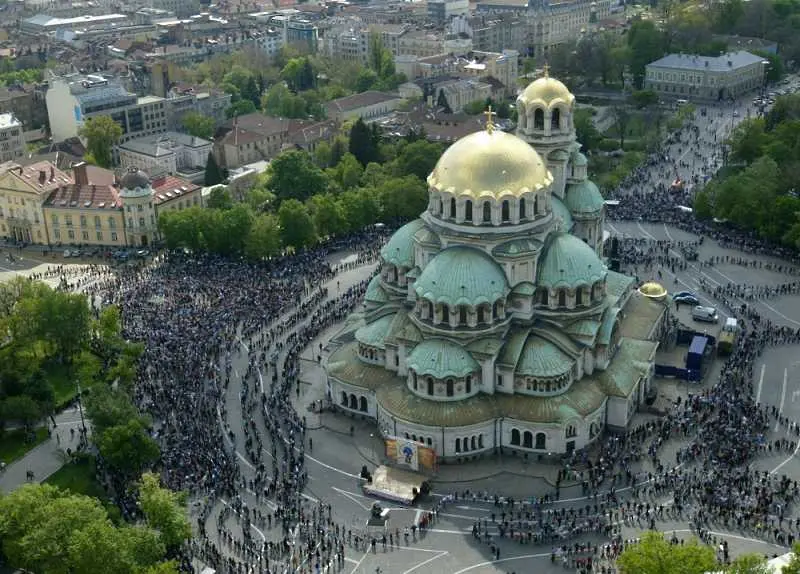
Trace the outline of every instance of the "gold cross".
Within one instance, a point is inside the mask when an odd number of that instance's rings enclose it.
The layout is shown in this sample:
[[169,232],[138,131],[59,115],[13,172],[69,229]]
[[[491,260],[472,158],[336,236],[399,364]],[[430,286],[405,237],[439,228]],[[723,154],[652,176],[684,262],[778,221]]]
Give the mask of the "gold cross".
[[492,111],[492,107],[488,105],[488,107],[484,114],[486,118],[486,122],[485,127],[487,132],[491,134],[494,129],[493,116],[497,114]]
[[546,78],[550,77],[549,76],[549,70],[550,68],[548,63],[545,63],[543,67],[543,76]]

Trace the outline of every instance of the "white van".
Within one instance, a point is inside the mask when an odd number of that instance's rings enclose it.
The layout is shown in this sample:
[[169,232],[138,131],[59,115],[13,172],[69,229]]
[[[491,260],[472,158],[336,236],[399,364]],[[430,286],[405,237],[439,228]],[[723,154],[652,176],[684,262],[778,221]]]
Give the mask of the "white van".
[[696,306],[692,311],[692,317],[694,320],[715,323],[717,322],[719,318],[716,309],[712,307],[700,306]]

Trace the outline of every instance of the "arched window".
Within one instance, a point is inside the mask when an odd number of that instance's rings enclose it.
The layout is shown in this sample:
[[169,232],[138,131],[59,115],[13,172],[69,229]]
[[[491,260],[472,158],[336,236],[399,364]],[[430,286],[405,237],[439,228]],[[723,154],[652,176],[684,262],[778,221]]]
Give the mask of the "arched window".
[[539,212],[539,202],[538,195],[534,197],[534,208],[533,206],[534,215],[537,215]]
[[444,214],[444,207],[443,200],[441,199],[439,199],[438,210],[439,214],[442,215]]
[[414,434],[410,435],[412,436],[412,440],[415,442],[417,442],[417,436]]
[[456,202],[455,198],[451,198],[450,203],[450,217],[454,219],[456,218]]
[[460,438],[456,438],[455,441],[455,451],[456,453],[460,453],[461,451],[461,440]]
[[467,310],[466,306],[462,305],[460,306],[459,307],[459,324],[463,326],[467,325]]
[[484,447],[483,440],[483,436],[481,433],[478,437],[478,447],[479,449],[483,449]]
[[432,321],[434,317],[434,305],[431,301],[427,301],[428,311],[428,319]]
[[432,446],[432,441],[431,437],[427,437],[427,444],[429,447]]
[[561,308],[566,306],[566,293],[565,289],[559,289],[558,294],[558,304]]
[[532,448],[533,444],[533,440],[532,433],[529,431],[525,431],[523,437],[523,447],[528,448]]
[[589,433],[590,438],[594,438],[598,433],[598,430],[597,423],[593,422],[590,426]]
[[534,129],[539,130],[544,130],[544,111],[540,108],[536,108],[534,112]]
[[493,317],[495,320],[499,319],[500,313],[500,302],[496,301],[493,306]]
[[543,450],[546,449],[546,434],[541,432],[536,434],[536,443],[535,448],[539,450]]
[[575,426],[573,425],[568,425],[566,429],[566,438],[572,438],[576,436],[577,436],[577,430]]
[[466,380],[466,393],[469,394],[472,392],[472,379],[471,375],[467,375]]
[[366,397],[362,396],[361,396],[359,400],[359,410],[363,412],[367,412],[368,410],[368,403]]
[[549,291],[545,288],[540,291],[541,299],[541,304],[544,305],[548,305],[549,297]]
[[465,215],[464,219],[468,222],[472,222],[473,220],[473,205],[471,200],[467,200],[465,203]]
[[491,223],[491,207],[490,203],[487,201],[483,203],[483,214],[482,219],[483,223]]
[[486,322],[486,318],[485,307],[482,305],[478,307],[477,312],[477,322],[480,323],[484,323]]
[[474,451],[475,450],[477,449],[477,437],[473,435],[471,438],[470,445],[470,449]]
[[427,393],[429,396],[433,396],[434,392],[434,383],[432,378],[428,377],[426,380],[427,384]]
[[510,222],[510,205],[508,200],[504,200],[501,205],[501,220],[504,222]]
[[358,402],[357,398],[354,394],[350,394],[350,408],[354,410],[358,410]]
[[342,406],[348,407],[348,398],[347,393],[343,391],[342,393],[341,402]]
[[576,305],[582,305],[583,303],[583,289],[584,288],[580,287],[576,289]]
[[413,389],[416,390],[418,389],[418,383],[416,373],[412,371],[411,376],[412,374],[412,381]]
[[520,431],[517,429],[512,429],[511,434],[511,443],[512,445],[519,446],[521,442],[520,439]]
[[446,395],[451,398],[454,394],[454,383],[452,379],[448,379],[446,382]]
[[551,130],[560,130],[561,116],[559,108],[554,108],[551,113]]
[[524,198],[520,198],[519,201],[519,219],[522,220],[526,218],[526,201]]
[[444,304],[442,306],[442,322],[447,323],[449,323],[450,319],[450,310],[448,306]]

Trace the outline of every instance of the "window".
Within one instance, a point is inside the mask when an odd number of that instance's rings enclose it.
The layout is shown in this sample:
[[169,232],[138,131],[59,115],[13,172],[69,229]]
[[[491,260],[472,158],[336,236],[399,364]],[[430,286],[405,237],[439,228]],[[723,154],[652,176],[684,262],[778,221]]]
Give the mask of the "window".
[[112,242],[117,242],[118,240],[118,236],[116,232],[112,232],[111,234],[111,238]]
[[451,398],[454,394],[454,383],[452,379],[448,379],[446,382],[446,395]]
[[139,220],[139,225],[140,227],[144,227],[145,225],[145,219],[144,217],[140,217]]
[[412,385],[414,390],[416,390],[418,389],[418,385],[416,373],[413,372],[411,373],[412,377]]
[[426,380],[427,386],[427,393],[430,397],[434,395],[434,383],[432,378],[429,376]]
[[520,431],[517,429],[512,429],[511,434],[511,444],[516,446],[520,446],[521,442],[520,437]]
[[69,229],[68,232],[68,238],[74,240],[75,236],[74,231],[71,229]]
[[60,230],[56,229],[55,231],[54,229],[54,238],[58,240],[62,239],[61,238]]
[[537,433],[536,438],[536,443],[535,448],[539,450],[543,450],[546,449],[546,436],[545,434],[540,432],[541,433]]
[[522,446],[525,448],[532,448],[533,446],[533,440],[532,433],[529,431],[525,431],[523,437],[523,442]]
[[499,374],[497,376],[497,386],[499,387],[503,387],[503,375]]
[[82,238],[84,241],[88,241],[89,239],[89,233],[87,230],[83,230],[82,233]]
[[534,197],[534,204],[533,209],[534,215],[538,214],[539,210],[539,206],[538,203],[539,203],[538,199],[538,195]]
[[481,306],[478,307],[477,314],[477,322],[482,324],[486,322],[486,318],[485,307],[481,305]]
[[551,113],[551,130],[560,130],[560,110],[556,107]]
[[473,220],[473,208],[472,201],[468,199],[465,203],[465,215],[464,219],[468,222],[472,222]]
[[568,425],[566,429],[566,438],[572,438],[577,436],[577,430],[575,426],[573,425]]
[[455,198],[451,198],[450,203],[450,217],[454,219],[456,218],[456,202]]
[[455,451],[456,453],[460,453],[461,451],[461,440],[462,439],[458,438],[455,441]]
[[540,291],[541,297],[540,301],[542,305],[548,305],[549,294],[547,289],[543,289]]
[[368,403],[366,397],[362,396],[361,396],[359,400],[359,410],[363,412],[367,412],[368,410]]
[[501,218],[503,222],[510,222],[510,205],[508,200],[503,200],[501,208]]
[[526,201],[524,198],[520,198],[519,201],[519,219],[522,220],[526,218],[526,212],[525,207]]
[[479,449],[483,449],[484,448],[483,439],[483,435],[481,434],[479,435],[478,436],[478,447]]
[[86,227],[87,223],[87,221],[86,216],[82,215],[80,217],[80,223],[81,227]]
[[137,207],[137,212],[142,212],[143,210],[143,205],[139,204]]
[[483,214],[482,221],[485,223],[491,223],[491,206],[490,204],[487,200],[483,205]]
[[582,305],[583,303],[583,290],[580,286],[576,291],[576,305]]
[[70,215],[66,215],[65,218],[65,224],[68,226],[72,226],[72,216]]
[[96,228],[100,228],[101,226],[101,219],[99,216],[95,216],[94,219],[94,224]]
[[558,304],[561,308],[566,306],[566,292],[564,289],[560,289],[558,293]]
[[539,130],[544,130],[544,113],[541,108],[537,108],[534,113],[534,129]]
[[109,217],[108,221],[108,225],[110,229],[115,229],[116,227],[116,222],[114,218],[113,217]]
[[103,234],[101,231],[97,231],[96,234],[96,238],[98,242],[102,242],[103,240]]
[[442,322],[447,323],[449,323],[450,319],[450,311],[448,306],[446,305],[442,305]]
[[462,325],[467,325],[467,310],[466,306],[462,305],[460,306],[459,307],[459,324]]
[[132,217],[129,217],[128,220],[128,226],[129,228],[133,228],[134,226],[134,221]]
[[470,440],[470,450],[476,450],[477,448],[477,437],[473,435]]
[[466,393],[468,394],[472,392],[472,378],[469,374],[466,378]]

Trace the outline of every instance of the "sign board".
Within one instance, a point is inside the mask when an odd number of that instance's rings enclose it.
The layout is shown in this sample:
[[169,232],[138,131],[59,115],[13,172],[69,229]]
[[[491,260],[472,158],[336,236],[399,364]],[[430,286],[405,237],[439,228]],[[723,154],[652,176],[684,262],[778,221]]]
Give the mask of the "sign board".
[[387,437],[385,444],[386,446],[386,456],[389,460],[393,461],[396,466],[417,472],[421,469],[429,471],[435,470],[436,464],[436,454],[434,449],[423,444],[412,440],[398,437]]

